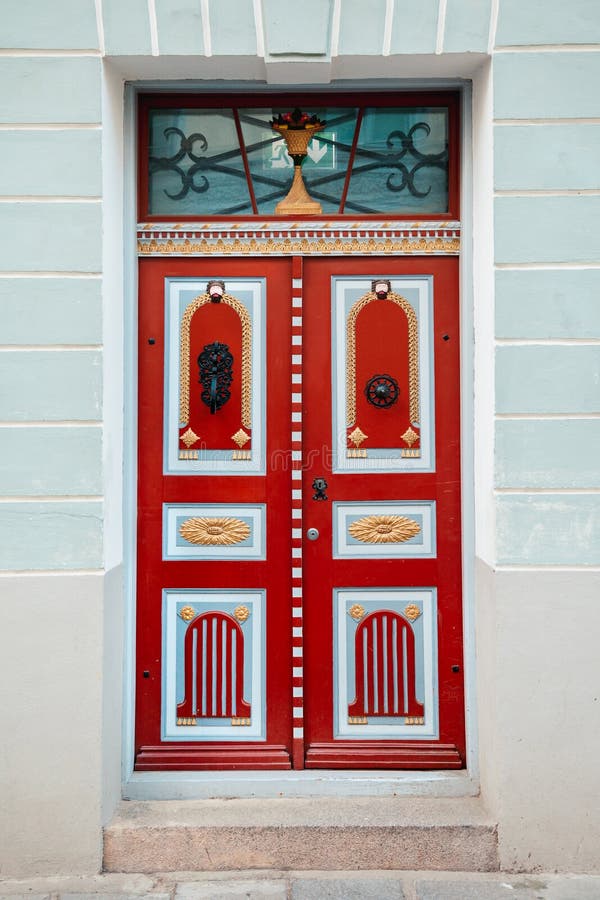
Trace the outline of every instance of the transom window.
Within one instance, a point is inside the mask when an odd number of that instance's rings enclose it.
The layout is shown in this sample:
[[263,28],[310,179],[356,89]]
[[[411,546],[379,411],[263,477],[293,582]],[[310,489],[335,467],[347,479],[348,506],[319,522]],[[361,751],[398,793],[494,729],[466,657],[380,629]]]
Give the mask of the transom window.
[[457,95],[448,92],[435,95],[335,95],[325,98],[308,93],[304,96],[236,97],[199,95],[142,97],[140,111],[140,218],[171,219],[223,216],[270,217],[290,187],[294,167],[282,137],[271,129],[270,122],[280,114],[300,106],[326,123],[326,128],[313,136],[301,171],[308,191],[326,215],[406,217],[457,217]]

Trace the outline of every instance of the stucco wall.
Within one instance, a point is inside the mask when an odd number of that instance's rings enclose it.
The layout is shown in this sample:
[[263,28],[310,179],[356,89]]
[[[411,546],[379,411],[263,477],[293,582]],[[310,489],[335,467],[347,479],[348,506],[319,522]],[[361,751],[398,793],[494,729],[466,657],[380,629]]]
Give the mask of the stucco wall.
[[265,83],[327,84],[345,79],[460,76],[474,79],[475,507],[478,564],[475,595],[480,754],[483,797],[499,817],[502,864],[525,868],[600,869],[600,815],[586,799],[596,792],[600,708],[592,635],[597,632],[600,559],[597,448],[600,444],[600,124],[597,96],[600,65],[600,13],[594,0],[429,0],[373,0],[368,9],[354,0],[254,0],[56,0],[20,0],[0,22],[0,302],[0,575],[5,698],[10,734],[2,758],[3,874],[95,870],[100,865],[100,828],[118,795],[123,604],[121,553],[123,360],[122,99],[123,78],[253,79]]

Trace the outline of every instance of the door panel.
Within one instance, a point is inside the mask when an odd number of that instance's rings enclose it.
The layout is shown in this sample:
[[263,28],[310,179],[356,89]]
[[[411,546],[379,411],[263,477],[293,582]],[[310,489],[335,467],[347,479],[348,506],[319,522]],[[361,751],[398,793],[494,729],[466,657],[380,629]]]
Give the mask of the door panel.
[[[306,763],[308,767],[461,767],[464,757],[461,599],[459,354],[457,264],[455,259],[349,259],[305,261],[304,448],[305,529],[317,528],[320,538],[304,543]],[[327,501],[311,500],[313,479],[327,479]],[[328,466],[328,448],[335,448]]]
[[147,259],[140,263],[136,760],[137,769],[290,768],[450,768],[462,767],[465,757],[462,665],[459,353],[457,259],[431,256],[392,258],[222,259]]
[[[289,517],[289,474],[278,462],[278,452],[289,442],[289,357],[280,350],[289,343],[291,263],[287,261],[213,261],[144,259],[140,266],[139,336],[138,649],[136,768],[289,768],[291,741],[291,645],[280,637],[289,633],[291,610],[290,533],[278,524]],[[207,286],[210,279],[225,282],[213,297]]]

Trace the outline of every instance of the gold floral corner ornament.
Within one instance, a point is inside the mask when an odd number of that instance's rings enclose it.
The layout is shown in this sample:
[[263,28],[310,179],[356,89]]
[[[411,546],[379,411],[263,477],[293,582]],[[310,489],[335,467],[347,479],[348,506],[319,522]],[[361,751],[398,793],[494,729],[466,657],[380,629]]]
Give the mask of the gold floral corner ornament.
[[368,436],[357,425],[348,436],[349,441],[354,444],[355,447],[347,449],[347,458],[367,458],[367,451],[364,447],[361,450],[360,446],[364,440],[366,440]]
[[180,618],[185,622],[189,622],[195,617],[196,613],[195,609],[191,606],[184,606],[179,612]]
[[421,611],[419,607],[415,604],[410,604],[405,607],[404,614],[412,623],[421,615]]
[[418,440],[419,436],[413,429],[409,427],[401,436],[403,440],[407,443],[409,447]]
[[181,435],[181,439],[188,449],[195,443],[198,441],[199,437],[190,427]]
[[229,517],[210,518],[206,517],[194,517],[184,521],[179,528],[179,532],[182,538],[190,543],[197,545],[230,545],[240,543],[248,538],[250,534],[250,526],[240,519]]
[[231,436],[231,438],[237,445],[239,449],[233,451],[233,460],[246,460],[251,459],[251,451],[247,450],[243,450],[244,445],[250,441],[250,437],[241,427],[236,433]]
[[348,614],[357,621],[359,621],[364,617],[365,613],[365,609],[362,605],[358,604],[353,604],[348,610]]
[[235,608],[233,614],[237,621],[241,623],[247,620],[250,615],[250,611],[248,607],[244,605],[240,605]]
[[413,520],[406,517],[395,515],[369,515],[361,518],[351,523],[348,529],[351,536],[361,542],[370,544],[393,543],[402,543],[409,540],[421,532],[421,526]]

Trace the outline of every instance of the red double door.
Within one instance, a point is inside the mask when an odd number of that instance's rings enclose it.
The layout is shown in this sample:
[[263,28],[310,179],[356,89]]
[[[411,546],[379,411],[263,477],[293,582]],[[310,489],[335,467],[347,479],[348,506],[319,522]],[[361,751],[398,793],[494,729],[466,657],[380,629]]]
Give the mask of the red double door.
[[138,492],[136,765],[137,769],[461,768],[465,759],[461,582],[459,346],[457,260],[451,257],[355,258],[149,259],[140,263]]

